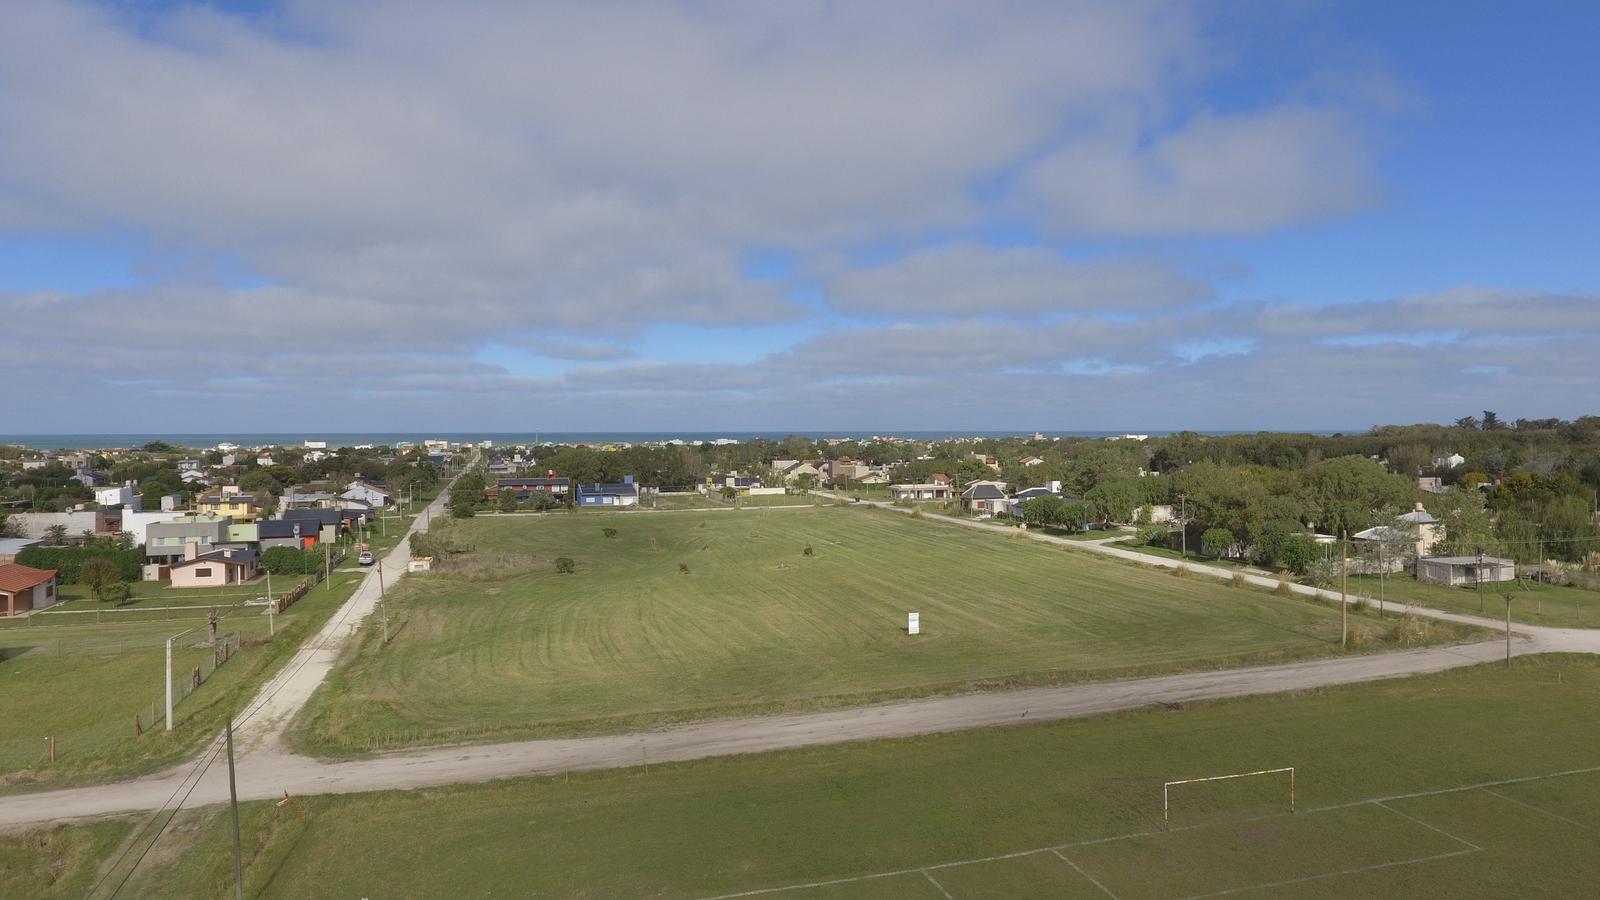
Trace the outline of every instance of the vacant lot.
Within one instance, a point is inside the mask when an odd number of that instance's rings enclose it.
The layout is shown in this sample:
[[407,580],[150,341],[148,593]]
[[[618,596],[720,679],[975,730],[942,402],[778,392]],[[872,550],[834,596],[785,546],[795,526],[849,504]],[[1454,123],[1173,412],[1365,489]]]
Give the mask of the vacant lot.
[[[249,896],[416,896],[705,897],[825,882],[830,886],[776,891],[775,897],[1104,897],[1095,881],[1120,898],[1175,897],[1245,889],[1264,897],[1470,897],[1589,896],[1600,876],[1600,722],[1590,713],[1600,694],[1600,663],[1590,658],[1541,657],[1416,678],[1055,723],[451,788],[247,804],[243,821]],[[219,896],[231,878],[230,835],[225,808],[186,812],[161,858],[170,864],[145,870],[129,885],[132,895]],[[1295,765],[1298,810],[1290,816],[1283,780],[1255,782],[1250,790],[1197,787],[1174,799],[1173,829],[1162,829],[1161,800],[1164,780]]]
[[[228,709],[239,706],[352,591],[358,577],[336,575],[331,590],[318,587],[275,621],[276,638],[268,640],[272,627],[260,606],[236,606],[222,610],[218,633],[238,632],[245,646],[215,674],[174,708],[175,730],[169,734],[153,721],[152,708],[160,716],[164,702],[166,637],[184,634],[175,644],[175,675],[181,681],[193,667],[211,661],[213,650],[203,644],[207,629],[204,609],[150,610],[136,607],[96,614],[50,614],[0,625],[0,683],[4,713],[0,715],[0,789],[31,784],[50,784],[145,771],[178,758],[215,733]],[[48,762],[48,738],[56,738],[57,762]]]
[[[801,510],[655,514],[608,518],[569,515],[456,522],[452,539],[477,551],[455,558],[445,572],[409,579],[389,602],[400,623],[391,645],[369,640],[316,696],[297,730],[305,746],[319,752],[358,752],[408,744],[629,729],[697,718],[856,703],[939,692],[1061,682],[1125,674],[1336,654],[1338,612],[1320,605],[1010,538],[860,507]],[[1376,646],[1394,625],[1356,618],[1367,647]],[[908,611],[921,613],[922,635],[904,633]],[[557,574],[553,559],[572,558],[574,574]],[[1433,625],[1433,640],[1456,633]]]
[[[1551,585],[1521,580],[1513,582],[1483,584],[1482,604],[1476,587],[1457,588],[1426,582],[1419,582],[1409,574],[1402,573],[1383,578],[1383,596],[1388,600],[1477,615],[1482,610],[1487,617],[1499,619],[1505,615],[1505,595],[1512,595],[1511,614],[1513,621],[1552,626],[1600,628],[1600,592],[1575,587]],[[1350,578],[1350,593],[1375,599],[1379,593],[1379,578],[1369,576]]]

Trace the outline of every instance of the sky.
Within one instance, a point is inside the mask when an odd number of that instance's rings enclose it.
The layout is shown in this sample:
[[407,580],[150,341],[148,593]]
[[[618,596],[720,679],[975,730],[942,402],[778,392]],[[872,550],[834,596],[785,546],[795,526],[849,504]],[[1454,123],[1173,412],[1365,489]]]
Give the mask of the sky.
[[1493,408],[1505,419],[1600,414],[1600,181],[1597,177],[1600,5],[1388,2],[653,2],[87,2],[7,0],[0,29],[0,433],[485,430],[509,431],[1362,429],[1378,423],[1445,422]]

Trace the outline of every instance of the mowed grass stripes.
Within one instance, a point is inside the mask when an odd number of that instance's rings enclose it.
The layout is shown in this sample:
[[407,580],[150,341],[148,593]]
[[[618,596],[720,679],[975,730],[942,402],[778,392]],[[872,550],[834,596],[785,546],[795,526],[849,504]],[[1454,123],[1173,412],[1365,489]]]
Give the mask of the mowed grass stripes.
[[[991,534],[860,508],[823,508],[766,512],[587,515],[474,519],[453,524],[453,540],[474,550],[433,575],[411,576],[391,598],[391,615],[405,622],[389,645],[370,637],[313,702],[299,732],[310,750],[348,752],[432,742],[613,731],[726,715],[816,708],[943,692],[1310,657],[1336,652],[1338,611],[1311,603]],[[557,574],[552,561],[563,555],[577,561],[575,574]],[[908,611],[921,613],[922,635],[904,633]],[[1361,626],[1376,635],[1383,626],[1366,618]]]

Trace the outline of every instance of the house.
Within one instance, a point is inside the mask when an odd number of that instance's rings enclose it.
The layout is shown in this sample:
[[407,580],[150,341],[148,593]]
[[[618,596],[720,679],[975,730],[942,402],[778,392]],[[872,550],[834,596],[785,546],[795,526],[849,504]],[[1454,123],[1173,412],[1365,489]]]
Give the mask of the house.
[[780,472],[782,482],[786,483],[790,480],[808,476],[815,480],[821,480],[825,474],[823,467],[813,460],[795,461]]
[[236,486],[227,486],[216,492],[208,492],[196,498],[196,512],[228,517],[239,522],[250,522],[262,517],[264,513],[264,498],[252,493],[241,492]]
[[1444,529],[1439,520],[1425,510],[1422,502],[1417,502],[1413,511],[1399,516],[1395,520],[1398,527],[1414,535],[1415,545],[1414,554],[1420,557],[1426,555],[1431,548],[1444,537]]
[[948,483],[921,483],[919,484],[891,484],[888,489],[891,501],[949,501],[954,494]]
[[293,519],[264,519],[255,523],[257,543],[262,552],[277,547],[290,547],[300,549],[311,549],[318,543],[321,533],[321,523],[316,521]]
[[329,508],[335,505],[336,499],[335,495],[328,491],[304,491],[291,489],[283,494],[280,500],[280,509],[313,508]]
[[119,531],[129,539],[134,546],[146,544],[148,540],[148,530],[151,525],[174,520],[184,513],[175,509],[162,509],[160,510],[121,510],[119,525]]
[[11,617],[46,608],[59,602],[56,571],[37,569],[12,562],[0,564],[0,616]]
[[208,552],[213,546],[228,543],[229,527],[234,521],[227,517],[208,514],[188,514],[165,521],[150,523],[145,528],[144,550],[147,580],[157,580],[165,576],[158,571],[152,575],[152,567],[163,568],[184,557],[188,547],[199,547],[199,552]]
[[315,535],[318,540],[331,543],[338,539],[339,531],[345,519],[341,510],[329,508],[305,508],[283,511],[279,519],[300,522],[304,524],[303,531],[309,535]]
[[1020,464],[1025,467],[1029,467],[1039,465],[1045,463],[1044,459],[1035,455],[1028,455],[1021,459]]
[[1452,452],[1448,454],[1437,456],[1432,459],[1432,464],[1436,468],[1454,469],[1464,464],[1466,460],[1461,454]]
[[784,475],[790,467],[799,465],[801,461],[796,459],[775,459],[770,462],[769,467],[772,473],[778,475]]
[[948,486],[951,484],[951,479],[947,474],[936,472],[930,475],[930,481],[936,484],[940,484]]
[[1444,486],[1441,478],[1436,476],[1417,476],[1416,481],[1417,487],[1424,492],[1434,494],[1441,494],[1446,492],[1447,488]]
[[1515,579],[1515,562],[1509,559],[1484,556],[1481,562],[1478,556],[1442,557],[1424,557],[1418,560],[1416,576],[1419,581],[1426,581],[1455,586],[1474,586],[1480,583],[1506,582]]
[[971,452],[970,457],[978,460],[995,472],[1000,472],[1000,467],[999,463],[995,455],[977,452]]
[[180,473],[180,478],[184,485],[206,484],[210,478],[203,472],[198,470],[186,470]]
[[977,481],[961,493],[961,505],[963,510],[987,517],[1002,513],[1009,509],[1011,502],[1005,491],[1005,483],[990,481]]
[[496,501],[502,492],[510,492],[520,501],[525,501],[536,495],[546,495],[558,500],[564,500],[569,493],[570,478],[553,477],[518,477],[497,479],[495,483],[485,488],[484,496],[487,500]]
[[218,587],[249,582],[259,575],[259,557],[255,551],[235,548],[218,549],[201,554],[191,545],[185,558],[170,567],[171,586],[175,588]]
[[340,499],[347,500],[359,501],[371,508],[383,508],[389,505],[391,501],[391,494],[384,488],[366,481],[358,479],[349,484],[344,492],[339,495]]
[[632,475],[627,475],[621,484],[606,484],[600,483],[585,485],[578,485],[576,491],[577,505],[582,506],[614,506],[623,507],[638,506],[638,490]]
[[0,538],[0,564],[5,564],[13,562],[17,554],[31,547],[42,545],[42,540],[25,538]]
[[126,481],[123,485],[115,487],[96,488],[95,493],[95,501],[97,505],[104,507],[129,507],[135,510],[142,509],[142,498],[137,491],[136,483],[132,481]]

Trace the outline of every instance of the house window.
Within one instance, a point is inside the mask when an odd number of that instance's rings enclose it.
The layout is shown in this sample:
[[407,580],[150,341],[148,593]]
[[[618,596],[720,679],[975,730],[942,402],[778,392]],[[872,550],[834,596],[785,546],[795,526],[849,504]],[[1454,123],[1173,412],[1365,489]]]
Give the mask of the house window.
[[194,569],[194,577],[199,578],[208,578],[212,576],[212,569],[208,567],[202,567]]
[[53,598],[55,595],[55,586],[53,582],[46,585],[46,598]]

